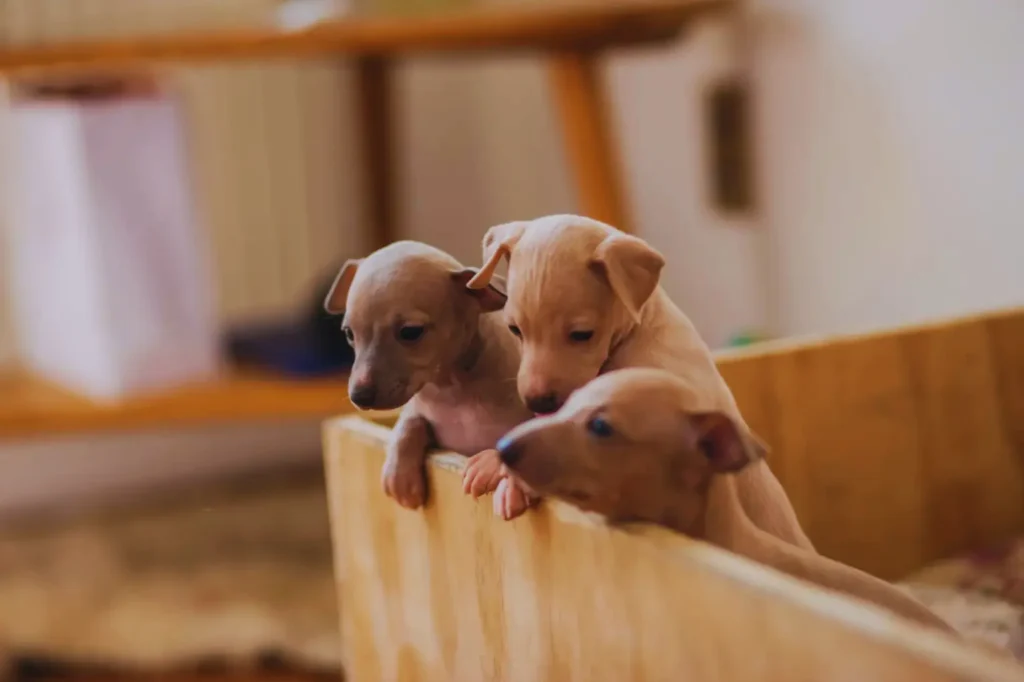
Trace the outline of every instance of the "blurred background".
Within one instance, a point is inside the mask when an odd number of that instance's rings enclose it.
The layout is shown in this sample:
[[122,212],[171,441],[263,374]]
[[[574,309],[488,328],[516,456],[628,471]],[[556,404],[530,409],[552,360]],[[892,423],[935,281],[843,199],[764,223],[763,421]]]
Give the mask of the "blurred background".
[[[4,277],[0,277],[0,507],[0,650],[18,675],[124,671],[217,670],[240,665],[261,675],[338,673],[327,514],[319,468],[319,420],[346,409],[342,358],[331,352],[330,321],[315,316],[324,287],[340,263],[375,247],[358,118],[360,87],[351,59],[322,56],[160,66],[112,94],[74,92],[66,82],[54,92],[12,70],[0,118]],[[1024,187],[1024,4],[988,1],[751,0],[694,18],[678,40],[601,54],[616,166],[632,227],[667,255],[663,285],[716,349],[755,338],[856,332],[1019,304],[1024,300],[1020,187]],[[479,262],[481,236],[492,223],[583,210],[557,114],[558,97],[539,51],[508,54],[410,58],[396,64],[394,87],[395,236],[430,241],[471,265]],[[28,60],[38,47],[218,31],[273,31],[302,12],[379,13],[409,20],[523,2],[483,0],[338,3],[259,0],[0,0],[0,65]],[[168,350],[132,326],[144,310],[181,338]],[[140,362],[163,369],[148,381],[134,381]],[[147,223],[145,244],[130,244],[135,221]],[[152,285],[133,292],[133,267]],[[130,350],[110,339],[135,338]]]

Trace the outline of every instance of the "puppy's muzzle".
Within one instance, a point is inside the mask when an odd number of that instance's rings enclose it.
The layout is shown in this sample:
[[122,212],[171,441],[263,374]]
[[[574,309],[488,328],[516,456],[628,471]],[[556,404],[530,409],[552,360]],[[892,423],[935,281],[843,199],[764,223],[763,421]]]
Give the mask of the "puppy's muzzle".
[[558,410],[560,406],[558,395],[552,392],[540,395],[530,396],[525,401],[528,408],[536,414],[544,415],[552,413]]
[[358,384],[352,387],[349,395],[351,402],[361,409],[370,409],[374,407],[377,397],[377,393],[376,386],[372,383],[368,382]]

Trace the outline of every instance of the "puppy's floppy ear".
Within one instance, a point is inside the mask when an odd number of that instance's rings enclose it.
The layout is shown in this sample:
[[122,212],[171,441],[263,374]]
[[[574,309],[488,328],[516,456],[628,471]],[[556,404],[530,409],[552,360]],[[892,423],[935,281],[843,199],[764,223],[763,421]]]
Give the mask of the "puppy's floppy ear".
[[767,452],[767,447],[729,416],[722,412],[705,412],[701,413],[687,413],[684,417],[688,424],[687,433],[688,447],[696,449],[709,461],[713,470],[719,473],[735,472],[763,458]]
[[463,293],[476,299],[484,312],[493,312],[503,308],[507,299],[504,278],[497,276],[492,276],[489,282],[481,288],[470,288],[468,283],[479,273],[477,268],[466,268],[452,272],[452,279]]
[[350,259],[343,265],[335,279],[325,299],[324,308],[329,314],[342,314],[345,310],[348,293],[362,259]]
[[639,322],[641,308],[654,292],[658,284],[660,273],[665,263],[664,257],[656,250],[641,239],[618,232],[607,237],[598,245],[591,260],[591,266],[598,270],[605,276],[614,292],[623,303],[634,320]]
[[509,257],[516,244],[520,239],[528,223],[527,221],[517,221],[491,227],[485,235],[482,245],[483,255],[485,263],[477,275],[468,282],[467,286],[472,289],[481,289],[489,283],[502,258]]

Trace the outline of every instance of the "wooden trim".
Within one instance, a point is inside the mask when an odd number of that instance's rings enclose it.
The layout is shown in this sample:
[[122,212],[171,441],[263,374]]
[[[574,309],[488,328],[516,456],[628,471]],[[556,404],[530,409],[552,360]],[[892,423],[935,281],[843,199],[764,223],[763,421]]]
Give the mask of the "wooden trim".
[[362,163],[367,198],[369,245],[372,250],[382,247],[396,240],[397,232],[398,201],[400,194],[396,188],[395,151],[399,146],[395,140],[396,131],[393,90],[393,65],[389,59],[377,56],[366,56],[358,59],[356,66],[358,117]]
[[317,419],[330,415],[350,412],[354,409],[348,399],[345,378],[306,380],[288,380],[254,372],[234,371],[217,380],[195,384],[164,392],[107,403],[97,403],[25,374],[0,375],[0,440],[108,430],[127,430],[159,427],[170,428],[194,425],[262,420]]
[[500,52],[531,50],[596,49],[617,45],[635,45],[668,41],[678,36],[689,21],[705,13],[720,10],[732,4],[727,0],[640,0],[632,2],[572,3],[556,4],[542,3],[510,8],[493,8],[416,17],[354,18],[291,32],[258,28],[216,32],[144,36],[126,39],[18,47],[0,51],[0,73],[9,75],[42,69],[75,70],[122,68],[140,63],[183,62],[269,58],[297,58],[336,55],[390,55],[433,53]]
[[597,54],[593,52],[562,52],[550,57],[548,61],[554,96],[561,124],[567,159],[576,187],[580,214],[605,222],[627,232],[632,231],[628,213],[610,106],[604,87],[603,76]]

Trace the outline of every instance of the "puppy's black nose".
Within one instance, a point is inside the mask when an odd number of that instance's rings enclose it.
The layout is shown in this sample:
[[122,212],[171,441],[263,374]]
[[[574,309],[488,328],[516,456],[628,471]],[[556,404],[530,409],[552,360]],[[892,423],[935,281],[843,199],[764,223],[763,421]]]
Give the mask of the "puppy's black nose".
[[374,384],[369,383],[358,384],[352,388],[349,395],[351,402],[361,409],[369,409],[373,407],[376,401],[376,388]]
[[498,442],[496,447],[499,453],[500,458],[503,463],[508,466],[513,466],[518,462],[522,455],[522,445],[508,438],[503,438]]
[[547,414],[555,412],[560,407],[558,397],[554,392],[541,395],[528,397],[526,401],[527,407],[536,414]]

